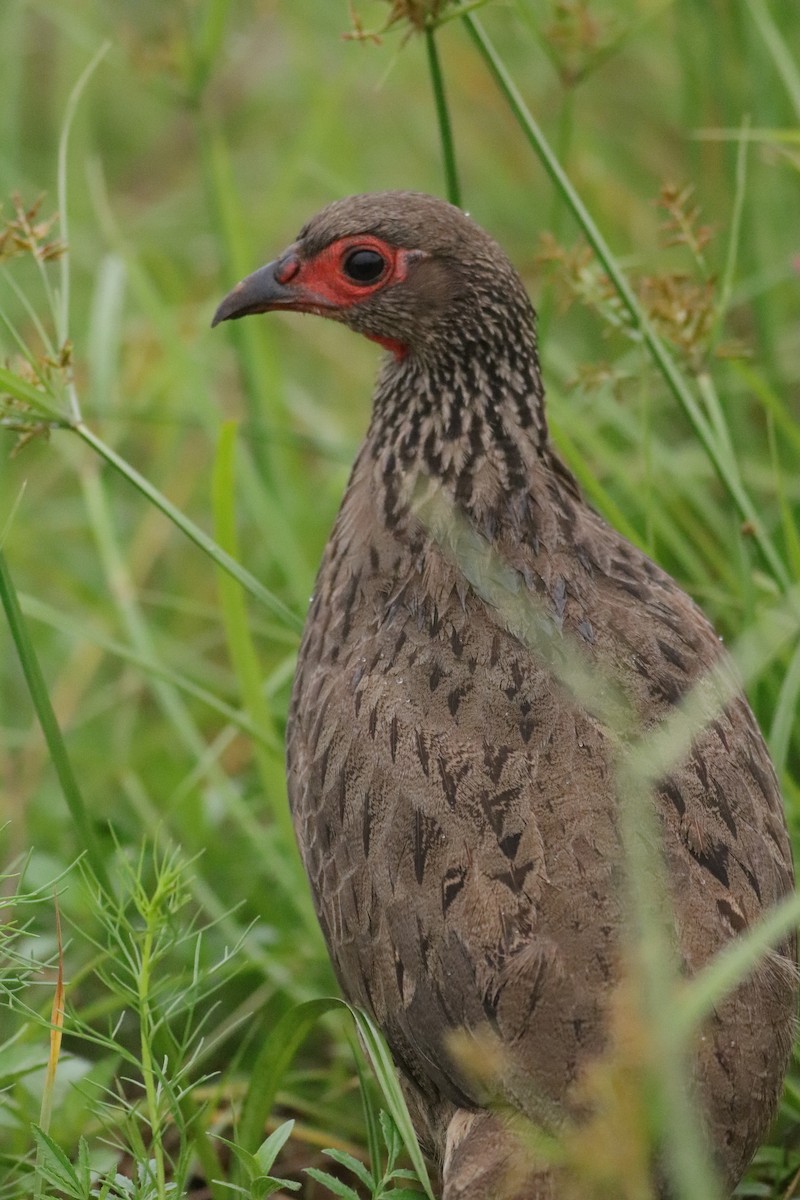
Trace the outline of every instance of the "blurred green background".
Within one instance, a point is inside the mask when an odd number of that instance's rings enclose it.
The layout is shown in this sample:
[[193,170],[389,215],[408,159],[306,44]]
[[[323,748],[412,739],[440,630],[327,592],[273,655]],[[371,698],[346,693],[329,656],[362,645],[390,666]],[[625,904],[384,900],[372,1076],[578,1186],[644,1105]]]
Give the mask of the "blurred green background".
[[[346,36],[384,27],[390,5],[371,0],[2,0],[0,25],[0,224],[43,194],[42,217],[58,210],[58,146],[77,80],[104,42],[108,46],[77,101],[63,176],[71,277],[68,318],[74,388],[86,423],[302,618],[322,548],[367,418],[379,351],[333,324],[283,314],[209,331],[214,306],[236,280],[279,252],[320,205],[346,193],[396,187],[444,193],[444,172],[423,38],[402,17],[379,38]],[[478,15],[586,204],[699,394],[709,378],[721,403],[722,439],[784,566],[785,578],[764,560],[694,432],[625,323],[601,269],[581,251],[578,227],[512,117],[459,19],[443,24],[436,37],[449,99],[464,206],[497,237],[524,276],[539,310],[543,365],[555,440],[599,508],[676,576],[732,640],[772,606],[800,572],[800,6],[763,0],[488,0]],[[222,1070],[212,1104],[234,1104],[263,1038],[292,1003],[336,990],[296,861],[275,814],[284,809],[281,742],[297,629],[250,599],[246,629],[211,560],[69,429],[45,435],[8,397],[0,402],[0,537],[87,809],[108,862],[135,862],[144,842],[143,878],[156,880],[152,843],[197,857],[184,874],[186,928],[216,922],[201,943],[204,971],[243,941],[208,1023],[202,1070]],[[61,880],[70,1010],[90,1028],[133,1019],[102,964],[112,952],[90,888],[69,867],[83,848],[46,753],[12,641],[0,626],[0,815],[5,861],[26,894],[45,889],[29,909],[38,941],[20,943],[42,961],[55,949],[51,880]],[[350,1048],[338,1023],[320,1026],[280,1090],[282,1107],[307,1123],[297,1161],[306,1166],[334,1134],[359,1146],[364,1135]],[[69,399],[66,373],[44,361],[60,341],[37,263],[24,254],[0,262],[0,358],[25,377],[18,337],[64,407]],[[797,711],[800,658],[790,640],[750,678],[750,694],[777,761],[794,830],[800,813]],[[38,1119],[48,1032],[29,1015],[15,1017],[0,1149],[10,1159],[31,1152],[29,1121]],[[100,1138],[92,1097],[76,1102],[71,1081],[108,1085],[122,1070],[108,1047],[93,1048],[72,1033],[57,1081],[53,1136],[72,1154],[78,1133]],[[792,1084],[780,1129],[746,1195],[789,1195],[800,1101]],[[165,948],[162,969],[178,990],[194,971],[191,940]],[[238,421],[235,471],[226,472],[219,430]],[[40,975],[18,992],[39,1015],[50,1012]],[[668,212],[658,195],[692,187]],[[248,720],[271,735],[260,747],[242,724]],[[54,289],[62,288],[60,260],[46,267]]]

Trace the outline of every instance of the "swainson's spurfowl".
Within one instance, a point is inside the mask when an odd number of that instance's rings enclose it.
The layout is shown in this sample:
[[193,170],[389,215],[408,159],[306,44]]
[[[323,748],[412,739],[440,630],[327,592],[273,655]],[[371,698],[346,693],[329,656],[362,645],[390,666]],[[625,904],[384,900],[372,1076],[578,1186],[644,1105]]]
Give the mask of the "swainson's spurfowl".
[[[420,193],[384,192],[335,201],[307,223],[283,255],[242,281],[219,306],[215,322],[278,309],[317,314],[339,321],[386,347],[369,426],[322,560],[300,651],[288,728],[288,787],[296,834],[341,990],[381,1026],[402,1075],[420,1138],[442,1166],[444,1200],[558,1200],[575,1192],[552,1165],[526,1168],[504,1113],[515,1110],[548,1128],[580,1112],[576,1083],[606,1043],[609,997],[620,977],[625,923],[624,867],[619,823],[620,757],[626,738],[603,699],[615,692],[634,723],[631,738],[655,730],[710,671],[725,677],[723,648],[708,620],[675,582],[588,506],[548,438],[533,309],[521,280],[495,241],[458,208]],[[736,684],[715,711],[712,688],[700,694],[696,732],[651,788],[670,899],[677,968],[689,977],[793,888],[790,850],[776,775],[747,702]],[[715,1009],[695,1042],[692,1073],[710,1147],[727,1190],[739,1180],[775,1111],[793,1037],[796,996],[793,943],[787,940]],[[466,1030],[495,1063],[494,1108],[452,1035]],[[669,1194],[654,1165],[655,1192]]]

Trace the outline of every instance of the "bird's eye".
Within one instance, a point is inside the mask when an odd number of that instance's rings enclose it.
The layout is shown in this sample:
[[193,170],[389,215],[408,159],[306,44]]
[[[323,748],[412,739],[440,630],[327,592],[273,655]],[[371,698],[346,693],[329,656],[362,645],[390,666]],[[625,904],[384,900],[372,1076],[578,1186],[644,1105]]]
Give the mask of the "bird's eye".
[[343,263],[344,272],[350,280],[358,284],[369,285],[378,281],[386,269],[386,261],[380,253],[372,249],[363,248],[354,250],[347,255]]

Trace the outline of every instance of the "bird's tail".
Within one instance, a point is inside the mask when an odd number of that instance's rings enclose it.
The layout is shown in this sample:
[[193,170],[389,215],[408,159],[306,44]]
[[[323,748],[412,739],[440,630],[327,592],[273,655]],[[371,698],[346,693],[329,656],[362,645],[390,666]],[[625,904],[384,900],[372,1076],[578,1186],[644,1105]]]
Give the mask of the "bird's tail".
[[484,1110],[470,1111],[458,1109],[448,1124],[443,1174],[444,1184],[442,1200],[559,1200],[555,1180],[549,1169],[536,1161],[531,1150],[514,1130],[498,1115]]

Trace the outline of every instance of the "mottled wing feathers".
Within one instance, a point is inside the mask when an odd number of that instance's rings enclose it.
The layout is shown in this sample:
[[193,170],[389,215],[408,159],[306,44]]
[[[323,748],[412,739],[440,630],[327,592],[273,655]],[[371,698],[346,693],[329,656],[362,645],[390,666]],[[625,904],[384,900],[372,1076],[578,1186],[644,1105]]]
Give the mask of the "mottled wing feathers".
[[[502,611],[484,603],[435,544],[422,551],[425,567],[416,578],[407,559],[421,550],[377,539],[365,553],[356,537],[357,524],[346,503],[321,578],[328,591],[324,617],[309,624],[297,679],[290,745],[290,791],[306,866],[338,976],[347,994],[374,1014],[408,1076],[431,1103],[474,1104],[480,1097],[448,1040],[454,1028],[478,1030],[508,1053],[505,1093],[526,1112],[565,1102],[582,1060],[602,1045],[603,995],[618,969],[622,874],[616,815],[616,739],[503,623]],[[655,727],[720,659],[721,647],[709,624],[674,582],[581,505],[524,537],[520,529],[495,529],[497,551],[552,624],[553,633],[618,682],[638,715],[641,733]],[[691,750],[666,773],[656,791],[685,967],[691,972],[792,886],[777,782],[749,710],[738,694],[699,725]],[[775,1020],[786,1007],[786,979],[775,1000]]]

